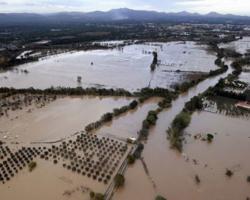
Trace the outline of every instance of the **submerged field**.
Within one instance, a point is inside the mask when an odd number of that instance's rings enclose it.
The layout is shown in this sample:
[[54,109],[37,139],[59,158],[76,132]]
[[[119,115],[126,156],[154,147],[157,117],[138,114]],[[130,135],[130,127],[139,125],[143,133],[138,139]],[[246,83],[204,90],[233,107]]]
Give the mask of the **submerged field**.
[[[159,194],[170,200],[183,199],[206,200],[213,199],[224,200],[245,199],[250,196],[247,178],[250,174],[250,163],[247,157],[250,149],[249,118],[242,118],[220,112],[213,113],[209,110],[193,113],[190,125],[185,131],[185,140],[182,153],[173,150],[167,138],[166,132],[176,115],[181,112],[186,102],[231,73],[230,60],[225,60],[229,67],[228,71],[216,76],[211,76],[174,98],[164,90],[168,94],[147,94],[131,97],[114,97],[110,96],[98,97],[98,91],[95,96],[79,95],[74,96],[58,95],[5,93],[1,94],[0,125],[0,166],[0,193],[2,198],[14,200],[21,199],[89,200],[91,191],[103,194],[113,189],[115,175],[119,172],[125,172],[125,186],[116,190],[112,199],[119,200],[137,199],[152,200]],[[175,84],[198,79],[203,75],[219,68],[215,64],[216,54],[209,51],[207,46],[191,42],[148,43],[138,44],[132,44],[122,47],[123,41],[102,42],[104,46],[111,46],[116,48],[105,50],[84,51],[67,53],[49,57],[40,61],[19,66],[9,71],[0,74],[0,87],[26,88],[31,87],[43,89],[53,86],[75,87],[122,88],[132,92],[145,87],[155,88],[160,87],[172,89]],[[154,125],[148,127],[149,135],[140,141],[144,146],[142,153],[135,163],[127,166],[128,156],[138,146],[127,140],[138,136],[146,121]],[[155,71],[151,71],[150,66],[153,60],[153,51],[158,53],[158,64]],[[203,139],[209,133],[214,134],[214,140],[209,143]],[[150,111],[157,112],[157,118],[148,117]],[[168,101],[168,106],[164,107],[159,106],[163,99]],[[231,177],[226,175],[227,169],[234,173]],[[244,77],[248,80],[248,75],[242,73],[240,79]],[[95,129],[85,129],[89,125]],[[235,101],[229,105],[234,108]],[[30,163],[37,163],[31,168]],[[80,75],[81,81],[77,80]]]
[[[44,199],[49,198],[58,199],[89,199],[89,193],[92,191],[104,194],[110,182],[131,149],[125,142],[104,137],[87,135],[82,131],[87,124],[97,120],[104,114],[127,104],[133,99],[129,98],[96,97],[86,96],[64,97],[45,96],[28,94],[24,95],[17,94],[6,98],[0,102],[4,105],[0,119],[0,140],[4,143],[0,145],[0,177],[1,183],[0,192],[2,197],[6,199],[32,198],[41,193],[37,199]],[[34,172],[29,172],[29,163],[34,161],[37,166]],[[56,189],[52,188],[56,185]]]
[[[161,87],[168,88],[177,83],[198,78],[203,73],[217,68],[214,63],[216,56],[208,52],[205,46],[199,45],[193,42],[171,42],[167,43],[157,43],[135,44],[108,50],[103,50],[83,51],[71,53],[67,53],[51,57],[32,63],[26,64],[5,73],[0,73],[0,86],[9,87],[24,88],[31,87],[44,89],[52,86],[77,87],[77,86],[88,87],[123,88],[132,91],[149,86],[154,87]],[[158,52],[159,65],[155,71],[151,73],[150,66],[153,59],[152,52],[154,51]],[[81,82],[76,81],[78,76],[82,78]]]
[[224,43],[219,46],[221,48],[231,49],[234,50],[239,53],[244,54],[248,52],[249,52],[250,48],[250,37],[242,37],[244,38],[228,43]]
[[[131,199],[135,196],[140,199],[151,200],[159,193],[168,199],[202,199],[206,200],[213,199],[227,199],[231,200],[238,199],[245,199],[250,196],[247,178],[249,175],[250,162],[247,157],[250,144],[249,123],[249,119],[241,119],[229,117],[223,115],[205,112],[194,114],[190,125],[186,131],[186,140],[185,147],[182,154],[176,152],[169,147],[168,141],[163,139],[165,134],[163,129],[166,129],[163,122],[167,120],[164,115],[160,117],[159,122],[152,132],[145,150],[142,156],[149,172],[145,172],[144,164],[139,161],[134,165],[128,168],[126,175],[127,183],[125,187],[116,193],[114,199],[120,200]],[[202,138],[197,139],[193,136],[201,135],[201,137],[205,137],[207,133],[211,133],[215,135],[214,141],[210,143],[201,140]],[[233,176],[229,177],[225,174],[227,169],[232,170]],[[196,182],[195,178],[197,174],[201,183]]]

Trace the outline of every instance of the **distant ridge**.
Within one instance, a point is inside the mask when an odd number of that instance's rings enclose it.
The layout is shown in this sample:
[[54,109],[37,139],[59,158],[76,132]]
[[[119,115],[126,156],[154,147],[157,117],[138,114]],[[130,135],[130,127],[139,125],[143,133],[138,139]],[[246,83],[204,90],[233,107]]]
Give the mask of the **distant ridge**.
[[243,16],[228,14],[223,14],[212,12],[203,15],[198,13],[192,13],[184,11],[175,13],[171,12],[169,13],[153,11],[138,10],[134,10],[126,8],[121,8],[119,9],[113,9],[106,12],[102,11],[86,12],[64,12],[47,14],[25,13],[0,13],[0,24],[8,24],[31,23],[53,23],[82,22],[84,23],[89,22],[104,22],[127,21],[132,21],[145,22],[143,21],[151,22],[160,21],[179,22],[202,23],[245,23],[250,24],[250,16]]

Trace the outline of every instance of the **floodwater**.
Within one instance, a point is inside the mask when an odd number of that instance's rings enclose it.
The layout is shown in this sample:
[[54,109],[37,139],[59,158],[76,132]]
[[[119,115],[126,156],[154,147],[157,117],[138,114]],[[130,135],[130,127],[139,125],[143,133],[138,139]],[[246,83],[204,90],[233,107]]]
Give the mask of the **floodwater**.
[[[248,158],[250,147],[250,134],[249,130],[250,126],[250,119],[235,118],[229,117],[223,115],[206,112],[194,113],[190,126],[186,129],[187,133],[191,134],[191,137],[187,139],[187,144],[183,147],[185,147],[184,151],[189,158],[190,156],[190,164],[193,165],[191,158],[197,160],[197,165],[193,167],[192,173],[200,174],[201,182],[199,189],[198,199],[226,199],[230,200],[239,199],[245,199],[250,196],[249,184],[246,180],[250,173],[250,161]],[[196,140],[192,137],[197,133],[205,135],[205,134],[210,133],[214,134],[214,139],[211,144],[200,140]],[[231,169],[234,173],[231,179],[225,176],[226,169]]]
[[[113,108],[118,108],[127,105],[131,102],[131,98],[115,98],[105,97],[101,98],[88,96],[81,97],[69,97],[59,98],[55,101],[50,103],[44,107],[38,109],[34,109],[31,113],[26,111],[28,110],[16,111],[10,116],[0,118],[0,137],[3,141],[24,143],[37,142],[48,142],[60,140],[70,136],[78,131],[83,130],[86,125],[92,122],[99,120],[102,115],[107,112],[112,112]],[[7,139],[2,139],[7,135]]]
[[250,85],[250,72],[242,72],[239,77],[239,80],[247,83]]
[[130,137],[134,137],[136,138],[138,137],[137,132],[141,129],[142,123],[142,122],[146,117],[148,113],[151,110],[155,110],[158,106],[158,102],[162,99],[160,98],[151,98],[143,103],[143,104],[138,106],[138,108],[134,110],[124,114],[121,116],[113,120],[112,123],[105,125],[98,130],[96,132],[97,135],[107,136],[116,138],[121,139],[126,141],[126,139]]
[[[66,53],[42,59],[37,62],[25,64],[18,67],[14,70],[6,72],[0,74],[0,86],[5,87],[26,88],[31,87],[44,89],[53,86],[78,87],[76,86],[89,87],[122,88],[132,91],[151,85],[153,87],[169,87],[174,84],[189,79],[189,75],[174,72],[178,70],[191,73],[196,72],[207,72],[216,68],[214,63],[216,56],[207,51],[205,46],[199,45],[193,42],[171,42],[167,43],[153,43],[128,45],[123,48],[118,48],[110,50],[97,50]],[[157,51],[160,64],[154,72],[151,72],[150,67],[153,59],[152,52]],[[81,83],[77,82],[78,76],[82,77]],[[22,73],[25,69],[30,73]]]
[[[186,162],[181,154],[171,149],[167,137],[166,131],[174,118],[183,108],[185,103],[194,96],[205,91],[208,87],[216,84],[220,78],[226,77],[232,71],[231,67],[225,74],[212,78],[206,80],[202,82],[195,87],[190,89],[186,94],[181,95],[178,99],[174,101],[171,108],[159,114],[159,118],[155,127],[151,131],[147,141],[144,146],[144,150],[142,154],[149,174],[147,174],[145,170],[145,166],[141,161],[137,161],[132,167],[129,167],[125,175],[128,184],[116,193],[114,199],[119,200],[133,199],[134,196],[138,199],[150,200],[158,194],[160,194],[171,200],[180,199],[221,199],[220,197],[223,193],[218,193],[213,194],[217,198],[210,198],[211,190],[203,190],[202,187],[203,181],[198,187],[194,181],[195,174],[198,173],[195,168],[190,162]],[[144,186],[151,189],[145,190],[142,189]],[[207,122],[206,126],[211,126],[211,124]],[[225,178],[223,172],[222,175],[222,179]],[[213,177],[213,172],[209,176]],[[183,152],[186,153],[186,147]],[[141,171],[145,171],[143,175]],[[211,183],[211,188],[214,188]],[[197,154],[202,153],[198,151]],[[237,186],[236,182],[235,186]]]
[[7,182],[3,185],[1,185],[0,189],[1,199],[8,200],[31,199],[42,200],[46,199],[61,200],[89,200],[89,193],[92,188],[97,192],[105,193],[106,186],[103,184],[68,170],[60,166],[47,161],[39,160],[37,163],[37,167],[31,172],[28,171],[28,168],[24,169],[13,178],[13,180]]
[[228,43],[223,43],[218,46],[221,48],[227,48],[235,50],[240,53],[243,54],[247,53],[247,50],[250,50],[250,37],[243,37],[243,39],[242,39]]

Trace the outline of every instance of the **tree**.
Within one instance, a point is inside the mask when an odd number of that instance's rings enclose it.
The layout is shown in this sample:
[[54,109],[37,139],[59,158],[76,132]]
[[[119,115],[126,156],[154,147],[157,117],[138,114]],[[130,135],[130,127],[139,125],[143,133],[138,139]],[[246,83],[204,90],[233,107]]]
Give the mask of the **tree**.
[[118,187],[118,188],[123,186],[125,182],[125,179],[123,175],[121,174],[117,174],[114,179],[115,183],[115,186]]
[[159,195],[157,196],[156,196],[155,200],[167,200],[167,199]]
[[181,113],[177,115],[172,123],[173,127],[179,130],[182,130],[188,126],[191,120],[191,117],[189,113],[185,112],[181,112]]

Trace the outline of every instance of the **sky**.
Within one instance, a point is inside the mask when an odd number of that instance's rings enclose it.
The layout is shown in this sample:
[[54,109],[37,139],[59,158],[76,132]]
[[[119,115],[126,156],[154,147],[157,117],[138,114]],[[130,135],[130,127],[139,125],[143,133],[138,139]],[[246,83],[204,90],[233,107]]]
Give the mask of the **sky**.
[[0,13],[19,12],[46,13],[58,12],[71,11],[75,11],[86,12],[98,10],[106,11],[111,9],[120,8],[128,8],[140,10],[153,10],[167,12],[176,12],[185,11],[203,13],[201,14],[207,13],[213,11],[225,14],[228,13],[233,14],[246,15],[250,16],[250,0],[0,0]]

